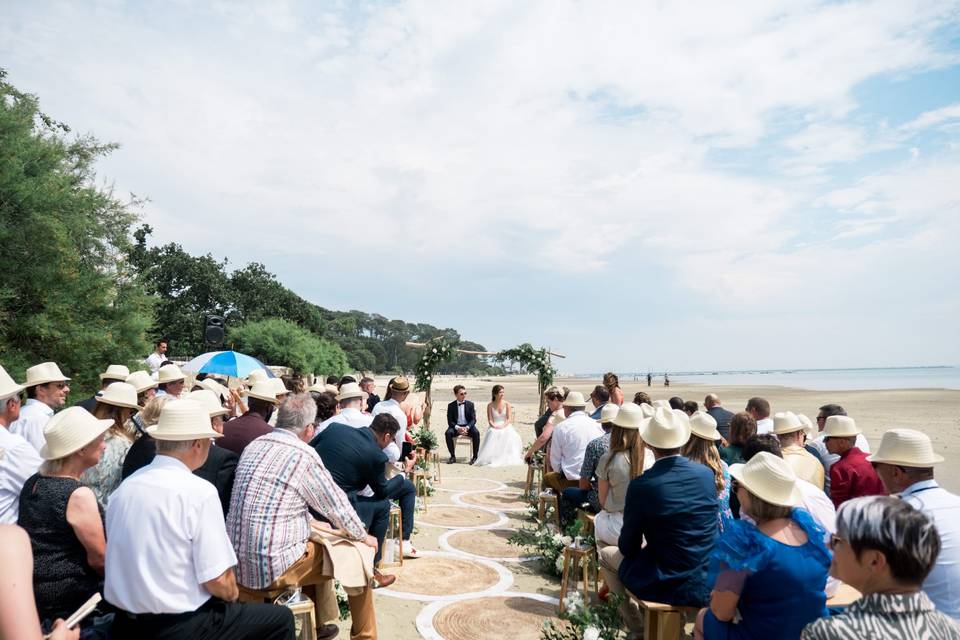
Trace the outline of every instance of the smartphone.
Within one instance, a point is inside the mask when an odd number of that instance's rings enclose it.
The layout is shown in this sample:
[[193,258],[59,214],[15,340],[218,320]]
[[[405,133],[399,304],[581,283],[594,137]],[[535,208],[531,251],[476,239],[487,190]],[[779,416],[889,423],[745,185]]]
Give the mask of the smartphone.
[[78,625],[81,621],[94,611],[99,603],[102,599],[100,593],[96,593],[87,600],[84,604],[67,619],[65,623],[68,629],[71,629]]

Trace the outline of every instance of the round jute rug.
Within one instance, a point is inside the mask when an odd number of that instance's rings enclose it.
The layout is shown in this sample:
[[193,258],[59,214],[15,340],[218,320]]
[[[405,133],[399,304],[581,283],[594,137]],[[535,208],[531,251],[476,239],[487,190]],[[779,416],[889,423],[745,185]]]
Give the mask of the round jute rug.
[[500,517],[496,514],[486,511],[464,507],[438,505],[429,507],[427,513],[422,513],[417,516],[417,522],[449,527],[473,527],[493,525],[500,521]]
[[464,503],[491,508],[508,509],[524,509],[530,504],[522,499],[519,493],[511,492],[485,492],[483,493],[471,493],[460,496],[459,500]]
[[433,627],[439,636],[447,640],[473,640],[477,638],[488,640],[536,640],[540,638],[542,624],[545,620],[556,616],[556,605],[524,597],[499,596],[457,601],[442,607],[433,618]]
[[516,558],[523,555],[523,548],[509,544],[507,540],[515,531],[503,529],[481,529],[483,530],[459,531],[454,532],[446,538],[447,543],[454,549],[476,555],[494,559],[507,558]]
[[429,555],[413,560],[405,561],[402,567],[391,568],[389,572],[397,575],[397,580],[389,589],[399,592],[432,596],[462,594],[480,592],[497,585],[501,577],[494,568],[466,558],[458,558],[449,556]]
[[437,488],[447,491],[457,492],[464,491],[474,491],[483,490],[492,491],[499,488],[503,488],[503,484],[497,481],[484,478],[451,477],[442,479],[441,483],[437,485]]

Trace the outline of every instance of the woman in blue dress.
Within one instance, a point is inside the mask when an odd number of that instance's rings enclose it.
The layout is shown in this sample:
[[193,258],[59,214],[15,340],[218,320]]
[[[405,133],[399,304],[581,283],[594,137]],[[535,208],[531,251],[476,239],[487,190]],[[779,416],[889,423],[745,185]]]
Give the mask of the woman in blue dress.
[[696,637],[707,639],[770,640],[798,638],[805,625],[826,614],[825,586],[832,557],[824,544],[824,533],[805,510],[794,507],[802,501],[793,470],[783,459],[767,452],[760,452],[746,464],[731,465],[730,471],[741,507],[757,524],[742,519],[729,523],[716,545],[711,560],[711,577],[714,581],[708,609],[702,609],[697,619]]

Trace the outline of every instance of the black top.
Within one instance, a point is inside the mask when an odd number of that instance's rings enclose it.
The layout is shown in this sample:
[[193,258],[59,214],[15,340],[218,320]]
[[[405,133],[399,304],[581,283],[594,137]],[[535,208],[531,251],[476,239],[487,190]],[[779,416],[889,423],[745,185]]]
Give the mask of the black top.
[[548,408],[543,415],[538,418],[534,424],[536,438],[537,437],[538,439],[541,435],[549,419],[553,412]]
[[[33,587],[40,620],[65,619],[94,594],[102,589],[102,577],[87,564],[87,552],[66,517],[67,505],[72,493],[84,485],[75,479],[43,476],[38,473],[27,480],[20,494],[18,524],[29,534],[34,560]],[[104,511],[98,506],[102,520]]]
[[354,504],[357,492],[369,485],[377,498],[384,498],[387,482],[384,474],[385,464],[388,459],[375,440],[374,433],[368,428],[357,428],[338,423],[331,423],[309,443],[316,449],[323,463],[337,484]]
[[369,394],[367,401],[367,411],[368,413],[372,412],[375,405],[381,401],[380,397],[375,394]]

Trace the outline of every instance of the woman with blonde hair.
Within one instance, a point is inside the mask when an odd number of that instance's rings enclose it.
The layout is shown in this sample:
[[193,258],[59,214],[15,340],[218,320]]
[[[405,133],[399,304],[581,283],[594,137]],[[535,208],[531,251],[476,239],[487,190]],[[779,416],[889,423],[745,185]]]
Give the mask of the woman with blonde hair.
[[610,401],[619,406],[624,405],[624,395],[619,385],[618,376],[612,372],[606,372],[603,377],[603,384],[609,393],[610,397]]
[[721,458],[716,445],[722,438],[717,428],[716,420],[708,414],[703,412],[696,412],[690,418],[691,436],[687,443],[682,450],[682,455],[693,461],[704,465],[711,469],[714,475],[718,498],[718,527],[721,532],[733,517],[730,507],[730,488],[731,484],[729,470],[725,462]]
[[101,420],[110,420],[114,423],[107,431],[104,438],[105,450],[97,465],[85,471],[80,479],[83,484],[93,490],[99,504],[106,510],[110,496],[120,484],[123,463],[129,450],[133,443],[133,437],[126,426],[135,412],[141,409],[137,402],[138,394],[135,386],[125,382],[113,382],[96,399],[97,403],[93,413],[94,417]]

